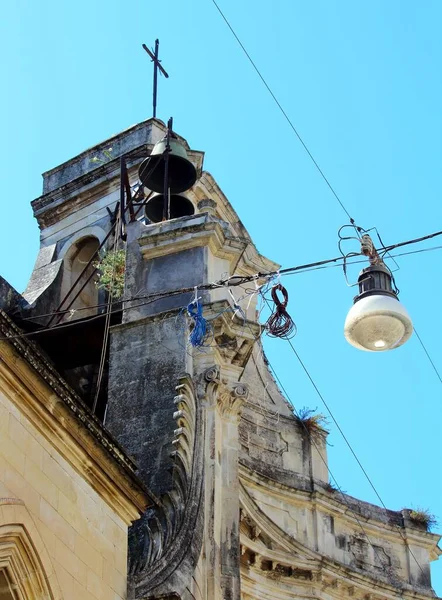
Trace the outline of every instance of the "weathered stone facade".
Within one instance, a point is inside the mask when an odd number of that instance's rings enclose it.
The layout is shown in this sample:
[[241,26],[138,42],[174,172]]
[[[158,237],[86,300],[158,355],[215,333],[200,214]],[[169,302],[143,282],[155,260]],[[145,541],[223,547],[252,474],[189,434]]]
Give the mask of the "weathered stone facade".
[[135,475],[133,463],[65,383],[33,344],[19,336],[20,331],[4,313],[0,313],[0,447],[0,597],[6,599],[93,599],[114,600],[126,598],[127,564],[127,529],[150,501]]
[[[182,140],[199,173],[197,182],[187,195],[195,207],[195,215],[155,224],[139,219],[127,224],[125,291],[122,304],[113,313],[101,416],[110,432],[135,461],[141,481],[151,490],[152,504],[129,531],[129,599],[180,598],[184,600],[283,600],[295,597],[333,599],[351,597],[360,599],[421,598],[432,597],[429,563],[439,556],[438,537],[413,523],[406,512],[388,511],[338,492],[328,482],[326,432],[309,434],[276,386],[262,350],[255,295],[248,292],[251,284],[233,288],[234,298],[225,286],[198,292],[198,287],[225,278],[275,270],[279,266],[259,254],[239,218],[211,175],[202,170],[203,153],[194,151]],[[44,175],[44,195],[32,203],[41,229],[41,252],[25,296],[28,307],[8,295],[8,307],[14,306],[17,322],[24,326],[23,317],[50,312],[58,307],[78,253],[103,241],[112,228],[112,214],[119,199],[120,156],[127,156],[131,186],[137,184],[137,168],[142,158],[164,134],[164,124],[153,119],[133,127]],[[55,343],[46,332],[39,340],[59,370],[89,405],[100,352],[94,350],[94,340],[103,340],[91,324],[102,323],[100,297],[91,290],[72,306],[70,336],[83,352],[54,353]],[[194,296],[195,287],[212,330],[210,343],[201,350],[188,345],[189,325],[182,310]],[[91,160],[111,146],[113,158],[100,163]],[[235,310],[234,299],[248,293],[241,305],[243,315]],[[93,316],[83,320],[81,312]]]

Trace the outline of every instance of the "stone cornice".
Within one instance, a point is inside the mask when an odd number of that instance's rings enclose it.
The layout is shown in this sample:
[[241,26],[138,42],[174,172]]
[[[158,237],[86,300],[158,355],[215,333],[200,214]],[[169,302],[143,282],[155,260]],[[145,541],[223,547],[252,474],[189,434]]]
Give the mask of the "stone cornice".
[[[214,200],[216,204],[216,214],[224,222],[229,223],[234,233],[235,238],[242,241],[246,244],[246,249],[242,258],[241,262],[238,266],[237,273],[243,274],[248,274],[250,268],[252,273],[259,271],[263,272],[276,271],[281,265],[270,260],[259,253],[253,243],[250,236],[235,210],[214,178],[209,172],[203,171],[201,176],[194,188],[194,192],[197,197],[207,197]],[[242,270],[243,264],[247,270],[243,273]]]
[[[276,549],[270,549],[249,539],[245,534],[241,533],[242,554],[246,553],[244,547],[252,552],[261,559],[272,562],[272,568],[265,571],[261,570],[261,575],[271,580],[278,580],[283,579],[286,583],[290,581],[293,586],[302,585],[318,591],[326,589],[332,596],[337,598],[350,597],[368,600],[384,600],[397,598],[399,592],[403,598],[427,600],[435,597],[430,593],[417,592],[413,587],[402,581],[396,585],[373,577],[356,568],[345,565],[318,553],[304,546],[282,530],[264,514],[242,486],[240,493],[241,506],[247,517],[251,521],[272,540],[272,544],[276,544]],[[284,577],[284,571],[289,569],[293,571],[310,572],[310,576],[303,578]],[[270,597],[292,598],[295,587],[287,589],[287,597],[282,587],[276,586],[275,591],[281,593]],[[273,565],[279,565],[283,569],[276,569],[272,576]],[[259,565],[256,566],[255,572],[260,572]],[[270,581],[269,588],[273,587]]]
[[129,523],[138,517],[147,505],[155,503],[156,499],[148,492],[135,474],[135,465],[118,444],[61,377],[50,363],[38,350],[37,346],[20,334],[22,333],[12,322],[6,314],[0,311],[0,335],[3,339],[0,343],[0,381],[5,394],[17,405],[19,409],[74,468],[117,512],[125,522]]
[[228,230],[222,222],[206,214],[200,214],[181,219],[146,226],[146,234],[138,239],[143,257],[147,260],[193,248],[208,246],[214,255],[234,261],[245,250],[246,242],[228,236]]
[[[97,195],[97,188],[103,190],[104,186],[111,184],[115,187],[119,187],[120,163],[120,158],[124,156],[131,171],[130,176],[138,181],[138,173],[137,168],[143,157],[149,155],[156,141],[163,136],[165,129],[165,124],[156,119],[149,119],[130,128],[81,153],[73,158],[44,173],[44,193],[31,203],[40,226],[43,229],[58,221],[68,215],[73,211],[92,203]],[[186,148],[189,158],[201,173],[204,154],[199,151],[192,151],[184,138],[176,135]],[[111,157],[106,156],[106,160],[103,164],[95,163],[93,159],[97,157],[101,158],[109,146],[113,146],[113,153]]]
[[148,260],[189,249],[199,247],[208,247],[214,256],[229,260],[232,264],[232,271],[239,275],[246,275],[277,270],[280,266],[259,254],[253,244],[246,238],[234,237],[227,223],[206,213],[202,213],[189,217],[156,224],[147,225],[145,234],[138,241],[144,258]]
[[[252,471],[246,466],[240,463],[240,476],[245,484],[257,486],[261,489],[266,489],[269,494],[274,497],[294,505],[303,506],[311,506],[312,501],[329,514],[347,521],[351,523],[353,527],[358,528],[361,519],[367,532],[375,534],[382,538],[395,542],[402,537],[398,530],[399,526],[378,520],[375,515],[370,514],[370,504],[360,501],[356,502],[366,508],[365,512],[357,512],[355,507],[338,499],[340,495],[317,488],[313,491],[303,490],[288,486],[276,480],[262,475],[256,471]],[[439,535],[434,534],[417,529],[401,528],[401,530],[408,540],[432,552],[440,539]],[[348,497],[349,501],[354,499]]]

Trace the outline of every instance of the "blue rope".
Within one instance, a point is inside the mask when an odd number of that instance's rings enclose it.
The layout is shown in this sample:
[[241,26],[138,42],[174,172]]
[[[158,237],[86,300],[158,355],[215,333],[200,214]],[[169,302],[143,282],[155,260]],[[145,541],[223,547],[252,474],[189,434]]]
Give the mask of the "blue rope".
[[206,336],[207,330],[207,324],[206,320],[203,316],[203,308],[201,303],[197,300],[190,303],[187,307],[187,311],[189,316],[193,319],[194,323],[194,327],[190,334],[189,339],[190,344],[195,347],[200,347],[204,345],[204,340]]

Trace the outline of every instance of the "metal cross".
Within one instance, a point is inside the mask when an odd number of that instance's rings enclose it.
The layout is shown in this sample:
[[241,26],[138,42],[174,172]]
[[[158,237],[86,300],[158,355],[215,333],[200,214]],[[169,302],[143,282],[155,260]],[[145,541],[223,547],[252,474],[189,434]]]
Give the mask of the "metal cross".
[[155,41],[155,50],[153,53],[143,42],[142,46],[151,58],[154,65],[153,88],[153,117],[156,118],[157,93],[157,82],[158,68],[160,71],[167,79],[169,75],[161,65],[158,57],[159,49],[159,41],[157,38]]

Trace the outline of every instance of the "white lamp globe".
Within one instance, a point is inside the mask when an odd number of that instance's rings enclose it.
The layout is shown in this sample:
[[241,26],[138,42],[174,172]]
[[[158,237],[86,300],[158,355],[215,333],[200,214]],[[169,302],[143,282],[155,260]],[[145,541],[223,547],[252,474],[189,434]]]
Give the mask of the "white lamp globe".
[[363,270],[359,277],[359,283],[360,293],[354,298],[354,303],[347,316],[344,327],[344,334],[348,342],[355,347],[362,350],[374,352],[381,352],[399,347],[409,339],[413,331],[413,325],[407,311],[399,301],[391,285],[391,275],[384,265],[376,265]]

